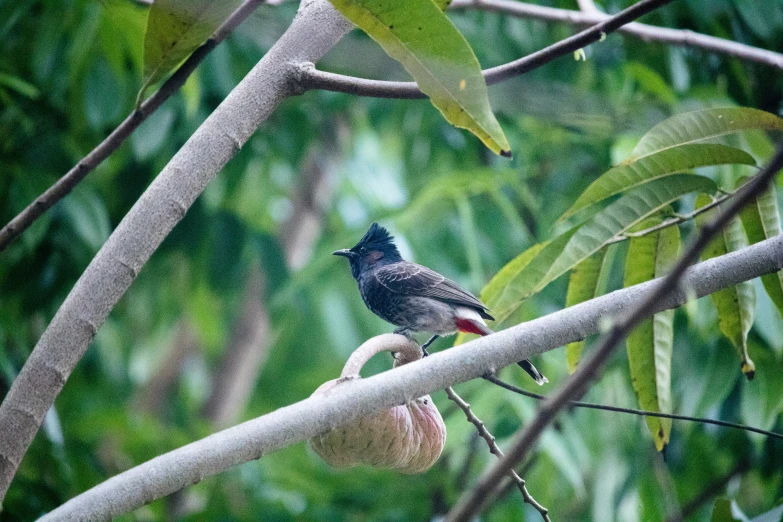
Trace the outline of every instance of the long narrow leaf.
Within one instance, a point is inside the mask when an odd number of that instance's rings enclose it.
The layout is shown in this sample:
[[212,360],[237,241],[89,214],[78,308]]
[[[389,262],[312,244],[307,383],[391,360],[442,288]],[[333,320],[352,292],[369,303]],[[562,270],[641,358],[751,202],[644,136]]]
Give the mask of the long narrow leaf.
[[[750,381],[754,377],[755,365],[748,354],[747,337],[754,320],[755,302],[755,291],[752,282],[746,281],[735,286],[718,291],[711,295],[718,312],[720,330],[729,340],[736,349],[740,359],[742,371]],[[747,246],[748,242],[742,223],[739,218],[734,218],[724,229],[721,234],[706,247],[701,256],[702,260],[720,256]],[[701,193],[696,199],[696,209],[712,202],[712,197]],[[711,220],[716,211],[712,210],[697,216],[697,223],[701,224]]]
[[[566,298],[566,308],[596,297],[598,293],[603,270],[606,265],[606,257],[607,249],[605,248],[580,263],[571,271]],[[571,374],[576,370],[584,345],[584,341],[579,341],[566,345],[566,356],[568,369]]]
[[705,109],[676,115],[658,124],[642,137],[630,156],[624,163],[630,163],[657,152],[686,144],[698,142],[741,131],[758,129],[765,130],[783,130],[783,120],[773,114],[755,109],[731,107],[727,108]]
[[444,2],[437,4],[431,0],[408,0],[401,2],[382,0],[330,0],[336,9],[381,45],[388,55],[400,62],[448,121],[458,127],[468,129],[481,139],[489,149],[498,154],[510,155],[510,146],[490,107],[487,88],[478,61],[469,44],[440,9]]
[[538,291],[557,278],[597,251],[619,234],[623,233],[646,218],[690,192],[715,190],[715,185],[713,181],[702,176],[683,174],[676,174],[663,178],[654,180],[630,191],[598,213],[578,229],[566,246],[561,254],[542,278],[538,280],[534,291]]
[[[752,203],[743,209],[741,213],[741,219],[747,234],[749,243],[753,244],[775,236],[781,234],[781,224],[774,184]],[[766,275],[761,278],[764,288],[779,311],[783,316],[783,270],[776,273]]]
[[609,170],[597,179],[583,192],[572,206],[559,220],[565,219],[588,207],[613,195],[623,192],[647,182],[676,173],[682,173],[698,167],[725,164],[737,164],[756,165],[755,159],[743,150],[719,144],[689,144],[656,152],[629,164],[622,164]]
[[[673,309],[656,314],[645,320],[629,335],[626,343],[632,381],[641,409],[668,413],[672,412],[671,391],[671,360],[673,341]],[[673,225],[653,234],[631,239],[627,256],[624,283],[626,287],[641,283],[663,275],[678,255],[680,243],[679,229]],[[647,417],[646,422],[659,452],[669,443],[671,428],[671,420]],[[644,221],[645,228],[658,224],[663,220],[659,217]]]

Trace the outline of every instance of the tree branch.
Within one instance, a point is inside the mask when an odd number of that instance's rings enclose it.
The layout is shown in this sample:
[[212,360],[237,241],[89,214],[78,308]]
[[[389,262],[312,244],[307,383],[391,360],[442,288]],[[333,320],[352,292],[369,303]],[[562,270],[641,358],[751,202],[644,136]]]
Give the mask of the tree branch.
[[[474,425],[479,435],[485,440],[490,452],[498,458],[502,458],[504,454],[497,445],[495,437],[489,432],[484,423],[473,412],[469,404],[462,399],[454,390],[452,387],[447,387],[445,391],[449,399],[453,401],[464,413],[468,421]],[[507,474],[520,491],[524,501],[534,507],[541,515],[545,522],[551,522],[548,513],[548,509],[543,506],[532,497],[526,487],[526,481],[513,469],[509,469]]]
[[[327,397],[321,396],[312,397],[215,434],[158,457],[114,477],[76,497],[48,515],[42,520],[85,519],[101,519],[122,514],[209,476],[350,422],[358,416],[370,414],[456,384],[491,373],[502,367],[597,333],[607,318],[617,317],[661,288],[662,280],[658,279],[611,293],[441,352],[372,377],[346,383]],[[718,290],[783,268],[783,236],[778,236],[735,252],[708,260],[685,270],[680,288],[655,301],[646,311],[649,315],[684,304],[687,299],[703,296]]]
[[[569,54],[599,40],[605,35],[612,32],[663,5],[670,3],[673,0],[643,0],[613,16],[609,16],[588,29],[520,59],[483,71],[487,84],[492,85],[522,74],[548,63],[555,59]],[[311,64],[303,64],[300,69],[300,83],[304,89],[320,89],[371,97],[412,99],[425,97],[414,82],[396,82],[362,79],[318,70]],[[482,5],[486,0],[480,0],[474,5]]]
[[[783,440],[783,434],[757,428],[737,423],[719,420],[658,412],[593,403],[578,401],[568,401],[568,406],[606,411],[616,412],[636,415],[687,421],[733,428],[756,433],[769,437]],[[538,400],[547,400],[547,396],[528,391],[506,382],[493,375],[488,375],[483,378],[502,388],[524,396]]]
[[291,64],[318,60],[353,27],[324,0],[304,0],[296,17],[287,31],[193,135],[157,177],[118,226],[79,279],[39,341],[0,407],[0,499],[4,496],[19,464],[48,410],[99,327],[157,247],[181,219],[196,198],[260,125],[284,99],[299,93]]
[[[702,34],[687,30],[654,26],[634,22],[624,26],[618,30],[627,35],[637,37],[646,42],[659,42],[677,46],[692,47],[741,59],[747,61],[783,69],[783,54],[717,37]],[[453,0],[451,7],[459,9],[474,8],[519,17],[557,21],[579,26],[591,26],[608,19],[610,15],[597,11],[576,11],[536,5],[510,0]]]
[[[530,451],[543,431],[569,401],[579,398],[584,392],[589,382],[596,377],[603,364],[619,344],[638,323],[658,311],[658,303],[689,288],[684,278],[688,268],[717,233],[745,206],[765,190],[769,182],[783,166],[783,141],[782,139],[768,165],[741,188],[717,217],[702,227],[696,239],[672,268],[670,273],[659,281],[654,290],[629,307],[627,312],[618,314],[617,319],[589,358],[580,365],[575,372],[556,393],[543,402],[536,417],[521,432],[506,456],[486,473],[470,493],[464,495],[446,519],[452,522],[468,522],[492,496],[498,480]],[[782,236],[774,239],[780,240]]]
[[212,36],[190,55],[168,80],[136,110],[132,111],[121,124],[114,129],[108,136],[53,185],[37,198],[0,230],[0,253],[50,208],[67,195],[91,172],[124,143],[129,136],[172,95],[178,91],[205,57],[254,11],[264,0],[245,0],[242,5],[228,17]]

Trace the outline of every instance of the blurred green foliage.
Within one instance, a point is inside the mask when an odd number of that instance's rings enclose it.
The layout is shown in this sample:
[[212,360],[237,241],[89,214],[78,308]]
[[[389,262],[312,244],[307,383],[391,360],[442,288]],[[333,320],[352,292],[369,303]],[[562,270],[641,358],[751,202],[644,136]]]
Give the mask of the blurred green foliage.
[[[494,157],[471,135],[450,126],[428,102],[367,99],[315,91],[285,102],[207,189],[155,255],[106,322],[68,382],[22,464],[3,506],[2,520],[30,520],[120,471],[214,431],[203,409],[213,390],[224,385],[215,378],[242,312],[248,278],[257,267],[265,279],[263,301],[270,320],[269,353],[241,419],[249,419],[306,397],[323,381],[336,377],[349,353],[367,337],[392,329],[365,309],[346,266],[328,253],[353,244],[375,218],[392,227],[406,257],[434,268],[476,292],[508,261],[536,242],[552,238],[555,221],[596,177],[627,156],[642,134],[667,116],[696,108],[742,105],[781,114],[783,82],[779,71],[720,56],[614,36],[587,49],[587,62],[565,58],[489,90],[492,103],[514,152],[514,161]],[[83,156],[131,111],[142,76],[141,51],[147,8],[129,0],[0,0],[0,222],[6,223]],[[184,87],[73,192],[0,255],[0,397],[5,392],[68,291],[118,222],[179,147],[286,29],[297,5],[263,6],[208,58]],[[741,471],[720,490],[751,518],[778,505],[783,497],[783,443],[740,432],[675,421],[665,460],[656,451],[643,420],[614,413],[576,410],[561,415],[523,470],[531,493],[559,520],[661,520],[673,515],[730,470]],[[445,454],[429,472],[413,477],[371,469],[331,470],[302,443],[252,462],[136,511],[127,520],[426,520],[445,512],[493,458],[474,438],[474,429],[440,392],[434,395],[449,430]],[[756,318],[747,346],[758,370],[751,384],[741,377],[732,346],[720,334],[709,297],[690,304],[675,313],[672,382],[674,412],[719,418],[783,432],[783,321],[764,291],[757,291]],[[779,51],[783,50],[783,5],[782,1],[690,0],[675,3],[648,16],[645,22],[700,31]],[[570,26],[469,11],[449,14],[485,67],[506,62],[572,34]],[[308,186],[307,169],[314,163],[329,172],[320,228],[300,269],[287,263],[286,239],[299,193]],[[457,387],[503,445],[535,411],[534,403],[478,381]],[[405,79],[404,71],[367,37],[355,30],[321,64],[324,69],[374,78]],[[636,405],[625,354],[619,351],[587,399],[622,406]],[[564,306],[567,280],[560,278],[514,313],[515,321],[539,316]],[[182,327],[191,330],[194,339],[153,408],[144,406],[153,382],[170,366]],[[509,490],[485,515],[486,520],[538,520],[538,515]],[[564,349],[539,357],[536,363],[555,384],[567,375]],[[735,144],[762,160],[770,154],[769,140],[749,136]],[[718,182],[753,172],[744,166],[700,169]],[[620,246],[608,288],[621,287],[625,244]],[[713,512],[712,499],[694,509],[693,520],[708,520]],[[366,371],[385,371],[391,361],[380,357]],[[607,0],[601,6],[613,12],[631,1]],[[529,385],[516,371],[508,369],[505,379]],[[552,0],[545,4],[574,9],[574,1]]]

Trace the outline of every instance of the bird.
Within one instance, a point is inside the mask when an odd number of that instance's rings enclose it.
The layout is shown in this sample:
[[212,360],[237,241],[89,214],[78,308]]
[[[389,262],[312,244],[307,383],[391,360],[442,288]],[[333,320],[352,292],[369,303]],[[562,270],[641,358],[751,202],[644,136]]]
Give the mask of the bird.
[[[440,336],[452,335],[459,331],[484,336],[494,333],[487,325],[485,320],[494,320],[487,306],[472,294],[444,276],[424,266],[403,260],[394,242],[394,237],[382,226],[372,223],[368,231],[353,248],[337,250],[332,255],[348,258],[352,275],[357,282],[361,296],[368,309],[376,315],[395,326],[394,332],[412,338],[412,333],[427,332],[434,334],[422,347],[426,355],[426,348]],[[523,369],[541,386],[549,381],[528,359],[517,363]]]

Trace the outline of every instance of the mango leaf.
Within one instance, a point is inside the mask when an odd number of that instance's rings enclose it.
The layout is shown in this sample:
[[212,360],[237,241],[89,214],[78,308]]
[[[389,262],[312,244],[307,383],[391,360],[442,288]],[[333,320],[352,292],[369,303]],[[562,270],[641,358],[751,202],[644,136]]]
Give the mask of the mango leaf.
[[675,147],[714,138],[735,132],[758,129],[765,130],[783,130],[783,120],[773,114],[755,109],[733,107],[729,108],[706,109],[679,114],[661,122],[644,135],[632,152],[631,156],[622,163],[629,164],[651,154]]
[[675,174],[670,176],[651,181],[628,192],[599,212],[579,228],[564,248],[562,253],[551,266],[545,275],[537,281],[534,291],[538,291],[610,242],[616,236],[625,232],[646,218],[688,193],[698,191],[713,191],[716,187],[714,181],[702,176],[686,174]]
[[561,255],[563,249],[578,228],[573,228],[544,243],[535,245],[513,260],[494,277],[487,286],[487,292],[482,291],[481,296],[484,303],[488,305],[498,322],[505,320],[519,307],[522,302],[536,293],[536,283],[544,276],[554,260]]
[[[781,234],[781,224],[774,184],[771,184],[769,188],[753,202],[742,210],[740,216],[751,245],[777,235]],[[761,279],[765,289],[773,302],[783,316],[783,270],[779,272],[762,276]],[[740,183],[745,181],[740,179]]]
[[718,144],[687,144],[653,153],[629,164],[621,164],[609,170],[592,183],[560,219],[563,220],[590,206],[611,196],[625,191],[650,181],[676,173],[685,172],[698,167],[725,164],[737,164],[756,165],[755,159],[748,153],[740,149]]
[[[598,296],[600,289],[600,284],[604,270],[610,263],[606,262],[606,254],[608,249],[604,248],[580,263],[571,271],[565,305],[569,307],[583,302]],[[569,374],[575,371],[584,346],[584,341],[577,341],[566,346],[566,357]]]
[[146,88],[159,81],[204,42],[240,4],[242,0],[155,0],[149,10],[144,42],[144,57],[142,86],[137,100],[142,100]]
[[401,63],[414,79],[422,91],[429,96],[434,106],[439,109],[447,121],[458,127],[467,129],[479,137],[489,149],[498,154],[510,156],[510,146],[490,107],[487,89],[478,60],[466,40],[443,13],[433,0],[408,0],[404,2],[390,2],[386,0],[330,0],[336,9],[380,44],[387,54]]
[[[729,340],[736,349],[740,358],[742,371],[750,381],[754,378],[755,366],[748,353],[747,346],[747,337],[754,320],[755,300],[755,290],[751,281],[745,281],[735,286],[717,291],[711,295],[718,312],[720,330]],[[747,246],[748,240],[739,218],[734,218],[712,242],[702,252],[701,259],[704,260],[723,255]],[[703,224],[711,220],[715,214],[715,209],[697,215],[696,220],[697,224]],[[712,202],[712,197],[701,193],[696,200],[696,209],[700,208]]]
[[[673,340],[673,326],[674,310],[667,310],[642,321],[629,335],[626,343],[632,384],[641,408],[652,411],[667,413],[672,413],[671,384],[671,363]],[[680,246],[679,227],[671,226],[654,233],[630,239],[626,262],[624,287],[632,286],[664,275],[678,255]],[[646,417],[647,424],[658,451],[662,451],[669,441],[672,423],[670,419]],[[643,222],[642,228],[649,228],[662,222],[662,217],[654,217]]]

